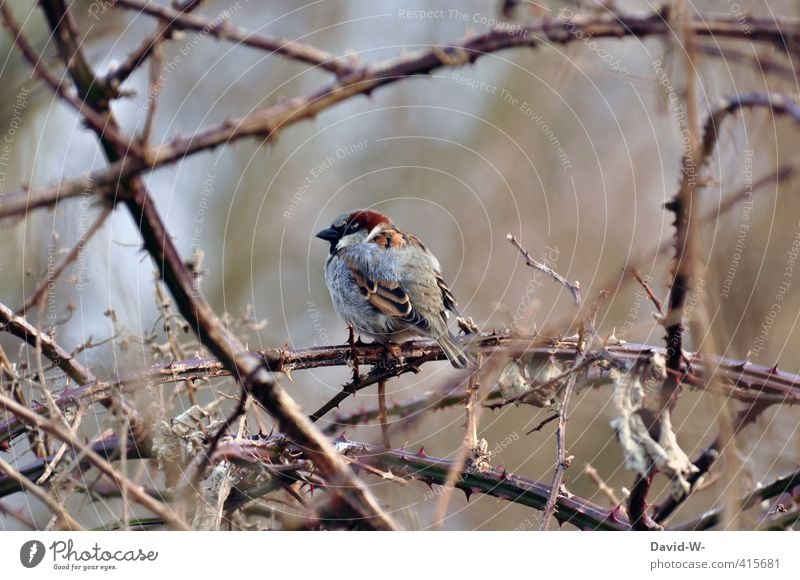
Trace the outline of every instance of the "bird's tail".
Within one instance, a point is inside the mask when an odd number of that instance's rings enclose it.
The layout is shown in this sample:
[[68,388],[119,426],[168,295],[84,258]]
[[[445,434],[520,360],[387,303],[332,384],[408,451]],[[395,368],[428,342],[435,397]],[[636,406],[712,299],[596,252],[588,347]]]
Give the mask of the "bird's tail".
[[474,363],[474,359],[464,351],[462,347],[456,343],[455,337],[448,333],[444,333],[436,340],[454,368],[461,369],[465,369],[469,367]]

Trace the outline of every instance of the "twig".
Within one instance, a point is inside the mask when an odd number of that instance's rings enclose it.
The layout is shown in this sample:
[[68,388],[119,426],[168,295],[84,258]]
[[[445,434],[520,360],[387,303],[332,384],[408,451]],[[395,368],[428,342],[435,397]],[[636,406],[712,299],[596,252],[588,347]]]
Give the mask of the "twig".
[[[797,171],[793,165],[782,165],[775,171],[763,176],[752,183],[744,186],[728,196],[715,208],[709,210],[701,219],[702,224],[706,225],[715,223],[724,215],[738,205],[740,201],[754,194],[766,186],[773,183],[779,184],[792,178],[796,175]],[[598,286],[615,294],[619,292],[623,285],[631,280],[633,272],[654,263],[657,259],[668,255],[675,245],[671,238],[663,241],[660,244],[622,268],[620,274],[614,274]],[[551,329],[563,329],[568,325],[565,317],[551,325]],[[570,316],[570,320],[574,317]]]
[[[668,313],[664,321],[667,332],[667,367],[675,371],[679,370],[682,355],[683,319],[683,307],[690,284],[693,278],[689,269],[691,252],[687,254],[687,243],[693,243],[688,231],[693,194],[697,185],[699,168],[704,165],[716,146],[719,126],[724,119],[743,108],[769,108],[774,114],[785,115],[800,124],[800,105],[783,95],[774,93],[747,93],[724,99],[712,110],[704,126],[702,141],[698,142],[697,151],[687,151],[683,156],[681,185],[675,196],[667,205],[667,209],[674,212],[676,217],[676,238],[675,244],[677,264],[670,293]],[[677,386],[672,378],[672,389]]]
[[140,140],[144,149],[150,146],[152,131],[155,121],[162,84],[160,81],[160,77],[163,58],[163,52],[160,46],[156,45],[153,49],[149,70],[148,106],[146,114],[144,126],[141,135]]
[[652,472],[645,477],[639,474],[636,475],[630,494],[627,499],[627,507],[632,529],[639,531],[651,531],[661,529],[661,527],[649,514],[647,508],[647,497],[652,483],[652,479],[655,474]]
[[0,457],[0,471],[4,472],[24,489],[32,494],[46,505],[50,510],[63,524],[66,530],[79,531],[84,529],[64,508],[52,495],[48,493],[41,487],[22,475],[15,468]]
[[486,406],[493,410],[504,407],[510,404],[519,402],[524,400],[533,393],[546,390],[552,386],[557,384],[579,371],[596,362],[601,358],[600,354],[593,354],[581,358],[571,367],[557,376],[542,384],[531,387],[527,390],[519,395]]
[[105,207],[95,221],[82,235],[70,251],[54,269],[48,272],[45,278],[42,282],[19,309],[15,313],[21,316],[25,316],[25,313],[40,301],[42,295],[49,287],[80,254],[84,249],[89,240],[99,231],[112,211],[112,207]]
[[418,360],[404,358],[402,363],[388,363],[384,357],[384,353],[380,353],[381,358],[375,361],[375,367],[362,379],[356,372],[352,381],[347,384],[327,402],[309,416],[311,422],[316,422],[331,410],[338,407],[340,403],[348,397],[369,386],[409,372],[418,372]]
[[[159,45],[164,41],[172,37],[173,32],[179,27],[174,18],[164,17],[160,23],[158,29],[154,34],[147,38],[117,67],[106,75],[103,81],[106,85],[115,88],[119,86],[150,56],[158,53]],[[180,16],[193,10],[200,6],[204,0],[189,0],[182,3],[178,10],[169,10],[174,14]],[[116,2],[115,5],[123,5],[123,2]],[[143,143],[147,143],[147,139],[143,139]],[[137,9],[142,10],[145,6]]]
[[558,427],[556,432],[557,454],[556,466],[552,480],[550,494],[547,501],[542,518],[540,522],[539,530],[544,531],[548,529],[550,521],[556,510],[558,505],[558,499],[561,489],[563,478],[566,470],[569,466],[566,454],[566,426],[568,407],[577,379],[577,374],[573,373],[569,378],[563,395],[558,414]]
[[482,364],[482,360],[478,359],[477,369],[469,378],[466,390],[465,409],[465,432],[462,444],[458,451],[444,482],[444,490],[440,497],[433,515],[433,527],[438,529],[442,526],[455,485],[460,475],[466,467],[468,471],[474,470],[468,464],[469,455],[478,449],[477,427],[480,408],[479,400],[480,384],[480,371]]
[[346,61],[313,46],[285,39],[279,39],[254,33],[232,25],[223,18],[217,17],[213,21],[167,7],[140,0],[117,0],[116,6],[137,11],[158,18],[162,23],[157,34],[147,40],[133,53],[128,58],[118,71],[115,71],[109,75],[111,81],[122,81],[131,73],[127,70],[134,68],[147,58],[157,42],[167,38],[172,30],[194,30],[220,40],[228,40],[232,42],[276,54],[326,70],[340,77],[353,72],[354,66]]
[[512,234],[508,234],[507,239],[520,253],[525,260],[527,265],[546,274],[569,291],[576,306],[579,307],[582,305],[582,299],[580,289],[577,283],[571,283],[565,278],[557,272],[545,264],[539,262],[533,258],[528,252],[517,240]]
[[44,355],[67,375],[71,380],[80,385],[95,382],[96,378],[91,371],[83,366],[47,334],[41,332],[24,318],[15,314],[6,306],[0,303],[0,329],[10,333],[34,348],[39,344]]
[[[418,397],[413,398],[401,403],[395,402],[387,407],[387,417],[397,417],[401,419],[419,416],[424,412],[434,411],[464,404],[468,394],[464,391],[448,390],[447,392],[434,392]],[[324,434],[334,435],[340,428],[348,426],[366,425],[371,421],[379,418],[380,410],[377,406],[346,413],[337,413],[323,429]],[[500,390],[495,387],[486,392],[485,401],[496,400],[502,397]]]
[[[561,487],[565,471],[569,466],[566,459],[566,417],[568,410],[569,402],[577,380],[576,371],[587,363],[587,357],[582,347],[583,331],[589,331],[593,337],[597,336],[593,321],[598,302],[594,305],[592,313],[584,319],[581,335],[577,342],[577,353],[575,365],[567,372],[569,376],[558,413],[558,427],[556,433],[557,452],[555,469],[552,481],[551,490],[539,527],[540,531],[547,530],[556,509],[558,496],[561,491]],[[507,239],[523,256],[527,265],[543,272],[565,287],[571,294],[576,308],[581,312],[583,301],[578,283],[571,283],[553,269],[534,260],[527,251],[516,239],[512,234],[508,234]],[[530,392],[544,387],[540,386],[531,389],[522,395],[527,396]],[[564,373],[555,379],[563,379]]]
[[[104,437],[89,444],[90,448],[100,456],[109,460],[116,460],[121,458],[121,454],[124,450],[127,459],[138,459],[142,457],[129,439],[122,440],[116,435]],[[34,461],[19,470],[22,475],[29,480],[34,482],[44,474],[49,464],[55,459],[55,454]],[[16,481],[9,478],[0,477],[0,497],[4,497],[23,490]],[[83,456],[77,456],[69,447],[67,451],[69,456],[75,459],[72,469],[83,470],[90,468],[92,464]]]
[[80,453],[95,467],[119,486],[126,485],[131,499],[139,503],[144,507],[160,517],[174,529],[189,530],[185,523],[163,504],[150,497],[141,486],[129,481],[124,481],[126,478],[113,468],[109,462],[104,459],[92,449],[78,440],[76,436],[63,426],[40,417],[31,411],[0,393],[0,407],[17,416],[29,424],[45,431],[69,445],[73,452]]
[[734,62],[746,64],[755,68],[758,73],[776,74],[784,79],[794,82],[796,80],[798,73],[790,64],[785,64],[776,60],[773,54],[757,54],[754,47],[751,46],[749,51],[745,50],[739,50],[729,47],[724,47],[717,45],[703,45],[696,47],[698,51],[706,55],[721,58],[725,63]]
[[82,97],[73,95],[65,84],[48,69],[44,65],[41,57],[22,33],[21,28],[15,20],[7,2],[0,2],[0,11],[5,25],[9,30],[14,42],[19,50],[31,65],[35,74],[47,84],[59,98],[74,108],[96,132],[103,135],[117,146],[127,151],[133,156],[140,157],[141,153],[137,145],[124,138],[116,128],[108,124],[107,118],[86,106]]
[[381,430],[382,442],[385,448],[391,448],[391,445],[388,428],[388,417],[386,401],[386,379],[378,381],[378,396],[379,418]]
[[560,413],[556,413],[539,422],[536,426],[526,432],[525,435],[529,435],[535,432],[538,432],[542,430],[544,426],[560,418]]
[[656,296],[649,284],[641,275],[637,269],[633,269],[632,275],[637,282],[642,286],[646,293],[648,297],[656,308],[659,314],[662,315],[664,314],[663,308],[663,304],[660,299]]
[[[4,304],[0,303],[0,329],[8,332],[35,348],[40,348],[43,355],[78,385],[96,384],[97,380],[93,373],[82,365],[48,335],[41,332],[23,318],[15,314]],[[125,416],[129,417],[133,433],[138,445],[148,448],[146,427],[136,411],[120,401],[119,408]],[[0,441],[4,440],[4,436],[12,426],[7,422],[2,422],[0,426]],[[109,408],[113,400],[113,394],[98,401]],[[64,404],[64,397],[59,397],[61,404],[57,398],[55,402],[58,407]],[[71,401],[70,389],[66,389],[62,394],[66,394]],[[22,428],[21,423],[16,424]]]
[[17,509],[11,508],[0,501],[0,514],[8,516],[16,520],[25,526],[30,530],[36,530],[36,525],[32,519],[27,515],[23,513],[21,509]]
[[600,492],[606,496],[612,506],[617,506],[621,505],[621,502],[614,491],[599,474],[595,468],[590,464],[586,464],[583,473],[589,477],[595,484]]

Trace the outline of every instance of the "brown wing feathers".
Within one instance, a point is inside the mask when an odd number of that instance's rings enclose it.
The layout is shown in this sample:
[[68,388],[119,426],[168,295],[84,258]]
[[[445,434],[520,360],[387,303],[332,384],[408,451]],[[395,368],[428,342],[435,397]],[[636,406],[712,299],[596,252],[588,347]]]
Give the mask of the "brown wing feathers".
[[374,307],[387,316],[398,318],[417,324],[418,322],[408,295],[402,289],[397,282],[380,281],[367,279],[356,269],[352,263],[348,263],[355,281],[361,292]]

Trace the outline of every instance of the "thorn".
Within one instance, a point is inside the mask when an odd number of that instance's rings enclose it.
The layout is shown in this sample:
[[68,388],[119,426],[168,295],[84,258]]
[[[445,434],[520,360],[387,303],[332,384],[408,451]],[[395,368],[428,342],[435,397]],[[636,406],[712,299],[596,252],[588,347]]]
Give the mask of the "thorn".
[[618,522],[622,521],[621,514],[622,516],[622,504],[617,504],[609,513],[607,520],[614,522]]
[[416,455],[422,458],[426,458],[429,456],[425,453],[424,448],[424,446],[421,446],[419,450]]
[[776,364],[769,370],[769,374],[776,375],[780,374],[779,373],[778,365]]
[[461,490],[464,492],[467,503],[468,503],[472,493],[472,490],[469,488],[465,488]]
[[499,476],[500,480],[506,480],[508,476],[506,468],[503,466],[498,466]]

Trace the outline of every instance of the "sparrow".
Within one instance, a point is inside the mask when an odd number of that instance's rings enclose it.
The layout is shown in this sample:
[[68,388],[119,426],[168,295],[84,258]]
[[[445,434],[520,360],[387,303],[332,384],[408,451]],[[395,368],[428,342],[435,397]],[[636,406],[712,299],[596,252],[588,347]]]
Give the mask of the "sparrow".
[[448,328],[449,311],[457,314],[457,303],[441,275],[439,262],[418,238],[397,228],[389,218],[378,211],[359,209],[341,215],[327,228],[315,236],[330,243],[330,252],[325,263],[325,278],[336,313],[360,334],[385,345],[390,351],[390,346],[421,336],[435,339],[453,366],[460,369],[466,368],[473,362],[458,344]]

